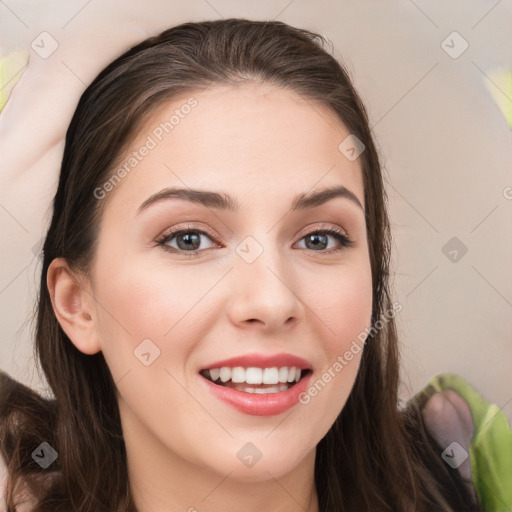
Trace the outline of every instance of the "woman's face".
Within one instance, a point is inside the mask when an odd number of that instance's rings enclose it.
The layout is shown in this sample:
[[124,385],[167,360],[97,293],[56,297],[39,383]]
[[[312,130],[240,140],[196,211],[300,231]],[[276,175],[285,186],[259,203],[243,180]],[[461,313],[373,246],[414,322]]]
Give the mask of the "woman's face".
[[[364,211],[364,194],[360,159],[347,158],[338,146],[351,134],[326,107],[306,101],[290,91],[264,85],[247,85],[237,88],[217,86],[183,96],[157,110],[141,130],[117,169],[119,179],[97,190],[98,201],[106,201],[90,282],[96,349],[103,352],[117,387],[122,422],[130,463],[152,465],[156,474],[168,464],[206,469],[244,481],[256,481],[281,476],[314,459],[315,448],[342,410],[355,380],[362,352],[353,350],[350,361],[344,355],[370,324],[372,299],[371,274]],[[334,188],[350,191],[327,200],[306,201],[323,190]],[[328,229],[335,229],[354,242],[350,247]],[[290,367],[302,368],[300,381],[285,391],[297,374]],[[245,382],[212,383],[207,377]],[[269,384],[250,384],[264,377]]]

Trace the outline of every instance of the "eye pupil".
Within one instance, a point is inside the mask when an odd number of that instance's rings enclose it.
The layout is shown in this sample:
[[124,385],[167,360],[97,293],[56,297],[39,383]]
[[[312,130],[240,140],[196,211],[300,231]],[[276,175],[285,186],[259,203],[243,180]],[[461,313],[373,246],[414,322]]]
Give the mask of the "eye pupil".
[[[308,241],[311,240],[315,240],[313,243],[313,247],[319,248],[319,244],[318,241],[319,237],[324,237],[322,238],[326,239],[326,236],[318,233],[313,233],[306,237],[306,246],[308,246]],[[327,242],[324,243],[320,242],[321,247],[322,249],[326,247],[327,247]]]
[[[177,236],[177,244],[180,249],[191,249],[195,250],[199,247],[200,243],[200,236],[196,233],[192,232],[188,232]],[[184,239],[189,242],[181,245],[180,240]],[[189,243],[192,242],[192,244]]]

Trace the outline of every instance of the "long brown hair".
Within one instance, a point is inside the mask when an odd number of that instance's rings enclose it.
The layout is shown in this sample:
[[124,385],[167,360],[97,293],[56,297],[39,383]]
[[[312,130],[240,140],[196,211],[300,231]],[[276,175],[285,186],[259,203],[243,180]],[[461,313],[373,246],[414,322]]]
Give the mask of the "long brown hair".
[[[323,48],[327,40],[319,34],[275,21],[226,19],[180,24],[136,45],[105,68],[83,93],[67,131],[59,182],[53,205],[53,217],[44,243],[40,290],[37,306],[36,354],[55,399],[48,400],[5,376],[2,384],[0,446],[11,476],[7,510],[15,510],[13,497],[16,480],[27,482],[39,500],[36,511],[125,512],[136,510],[130,494],[125,448],[113,379],[101,352],[89,356],[77,350],[63,331],[54,313],[46,283],[47,269],[54,258],[64,257],[76,272],[90,272],[104,201],[98,201],[94,191],[110,178],[122,152],[154,110],[177,95],[214,84],[240,85],[246,82],[262,82],[289,89],[309,100],[325,104],[366,147],[360,156],[363,174],[366,224],[373,285],[372,326],[392,307],[388,282],[391,238],[382,173],[365,108],[345,69]],[[356,380],[347,402],[333,426],[316,447],[315,480],[321,512],[337,512],[353,510],[408,512],[469,510],[470,498],[456,470],[448,468],[440,456],[442,450],[426,431],[419,408],[410,404],[404,412],[398,409],[399,355],[395,321],[390,317],[382,328],[370,330]],[[44,440],[60,454],[51,467],[58,477],[45,485],[40,481],[45,472],[30,456],[34,449]]]

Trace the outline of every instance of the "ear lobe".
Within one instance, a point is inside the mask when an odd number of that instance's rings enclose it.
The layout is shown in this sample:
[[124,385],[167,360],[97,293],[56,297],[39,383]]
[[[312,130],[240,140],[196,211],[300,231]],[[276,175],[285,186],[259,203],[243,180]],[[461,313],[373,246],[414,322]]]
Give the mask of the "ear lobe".
[[78,350],[86,354],[95,354],[101,350],[101,346],[97,338],[94,319],[93,299],[91,294],[78,279],[64,258],[56,258],[50,264],[47,274],[47,284],[54,312],[63,330]]

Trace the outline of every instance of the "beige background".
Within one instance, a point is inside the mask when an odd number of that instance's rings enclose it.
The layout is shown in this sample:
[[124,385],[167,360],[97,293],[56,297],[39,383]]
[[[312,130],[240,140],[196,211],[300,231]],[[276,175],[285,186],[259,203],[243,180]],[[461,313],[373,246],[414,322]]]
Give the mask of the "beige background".
[[[25,2],[8,0],[0,4],[0,52],[26,47],[30,52],[30,62],[0,118],[0,222],[2,233],[0,283],[1,338],[0,367],[23,382],[44,392],[45,384],[35,370],[32,350],[30,318],[41,270],[34,253],[49,221],[48,209],[55,190],[65,131],[81,92],[105,64],[135,42],[181,21],[235,17],[274,19],[317,31],[333,40],[335,55],[344,62],[367,106],[385,168],[394,239],[394,294],[404,309],[397,316],[403,355],[402,396],[405,400],[438,372],[456,372],[468,380],[489,400],[501,407],[512,421],[512,201],[505,191],[512,186],[512,132],[492,97],[491,91],[512,107],[512,93],[490,79],[495,68],[512,65],[512,1],[394,1],[230,1],[218,0],[94,2],[88,1]],[[29,46],[44,30],[58,42],[58,49],[47,59],[40,58]],[[443,41],[456,30],[469,46],[458,58],[452,58],[443,48]],[[453,236],[467,247],[467,253],[454,263],[441,250]],[[463,40],[451,37],[445,42],[457,52]]]

